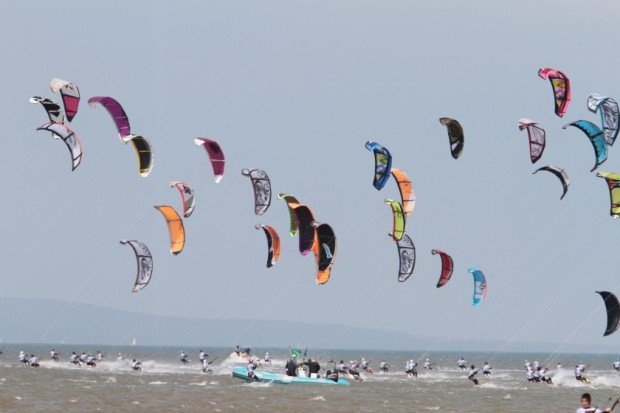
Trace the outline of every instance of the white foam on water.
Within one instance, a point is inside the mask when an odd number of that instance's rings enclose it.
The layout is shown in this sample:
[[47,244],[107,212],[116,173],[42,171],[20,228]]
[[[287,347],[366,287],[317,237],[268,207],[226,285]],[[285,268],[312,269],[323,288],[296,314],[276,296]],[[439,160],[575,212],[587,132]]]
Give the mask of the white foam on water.
[[163,385],[167,384],[167,382],[159,381],[154,381],[152,382],[147,383],[150,385]]
[[322,396],[318,396],[308,399],[310,401],[325,401],[325,398]]

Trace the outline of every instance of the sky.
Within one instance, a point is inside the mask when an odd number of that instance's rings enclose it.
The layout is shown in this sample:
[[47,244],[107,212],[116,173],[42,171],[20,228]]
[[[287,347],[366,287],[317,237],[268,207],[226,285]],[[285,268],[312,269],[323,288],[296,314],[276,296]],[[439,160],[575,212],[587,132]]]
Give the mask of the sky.
[[[42,298],[91,304],[152,314],[221,319],[231,318],[298,321],[346,326],[390,329],[436,339],[437,347],[456,339],[536,342],[620,344],[620,335],[603,338],[605,310],[596,290],[619,291],[617,244],[620,223],[609,217],[609,195],[604,181],[591,172],[595,157],[588,139],[574,127],[563,131],[561,125],[577,119],[599,120],[585,106],[590,92],[619,97],[616,17],[620,7],[615,1],[477,1],[177,1],[12,2],[3,6],[0,28],[4,85],[0,100],[0,116],[5,129],[0,161],[3,179],[0,221],[0,297]],[[392,217],[383,200],[400,196],[393,180],[380,192],[372,187],[373,158],[363,145],[370,138],[390,149],[395,167],[405,170],[413,181],[418,204],[406,227],[418,250],[414,275],[405,283],[397,283],[398,257],[390,233]],[[324,287],[314,284],[314,258],[297,254],[297,240],[288,236],[288,212],[275,193],[291,193],[312,208],[318,220],[333,225],[339,248],[331,279]],[[83,99],[72,126],[82,138],[85,153],[82,165],[72,173],[66,147],[35,128],[48,121],[42,108],[27,101],[33,95],[53,97],[48,85],[52,76],[78,83]],[[132,148],[121,143],[109,115],[101,108],[88,108],[87,98],[98,95],[114,97],[126,108],[134,132],[147,136],[154,150],[154,169],[147,179],[139,177]],[[180,209],[179,194],[167,185],[176,180],[188,182],[196,191],[197,206],[186,223],[186,248],[179,256],[170,256],[166,224],[154,205],[168,204]],[[539,68],[547,66],[564,70],[572,79],[573,101],[563,120],[554,115],[550,84],[536,76]],[[119,239],[138,239],[148,244],[155,258],[152,283],[138,294],[131,294],[136,264],[130,248],[118,244]],[[261,168],[269,174],[275,195],[265,216],[254,216],[251,182],[239,172],[244,168]],[[527,136],[516,127],[518,118],[532,118],[547,130],[547,149],[537,165],[530,164]],[[207,156],[192,141],[197,136],[218,140],[227,158],[225,177],[215,185]],[[266,269],[266,240],[255,224],[274,225],[283,240],[283,254],[275,268]],[[451,158],[446,130],[437,120],[445,116],[460,120],[465,132],[465,148],[459,160]],[[453,255],[456,271],[447,287],[435,288],[441,263],[430,250],[437,247]],[[480,269],[487,275],[488,295],[482,306],[473,309],[471,267]],[[547,163],[566,169],[572,186],[561,202],[561,184],[552,174],[531,173]],[[45,332],[64,317],[62,312],[42,315],[37,321]],[[619,171],[620,156],[613,152],[599,171]]]

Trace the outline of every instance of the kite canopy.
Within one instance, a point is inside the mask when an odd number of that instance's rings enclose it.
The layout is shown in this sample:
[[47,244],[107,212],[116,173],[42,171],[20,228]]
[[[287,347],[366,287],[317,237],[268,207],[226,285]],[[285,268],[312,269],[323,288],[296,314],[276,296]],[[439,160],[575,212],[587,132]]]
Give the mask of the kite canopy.
[[458,121],[450,118],[443,117],[439,119],[441,124],[447,127],[450,145],[451,154],[454,159],[458,159],[461,155],[464,147],[464,133],[462,127]]
[[563,193],[560,199],[563,199],[567,192],[570,184],[568,177],[564,169],[552,165],[548,165],[540,168],[533,172],[533,175],[540,171],[545,171],[549,172],[553,174],[561,181],[563,188]]
[[298,233],[299,224],[295,212],[295,208],[300,205],[300,204],[296,197],[282,193],[281,192],[278,196],[279,199],[284,199],[287,204],[287,208],[289,213],[290,221],[290,226],[289,235],[293,236]]
[[605,179],[608,186],[609,191],[610,195],[610,215],[616,219],[620,218],[620,174],[604,172],[600,172],[596,175]]
[[550,82],[554,96],[555,108],[555,112],[557,116],[562,117],[564,116],[568,109],[569,104],[571,100],[571,91],[569,78],[564,73],[559,70],[548,68],[543,68],[538,71],[538,75],[543,79],[548,79]]
[[610,335],[617,331],[620,323],[620,303],[617,298],[613,293],[605,291],[596,291],[596,293],[600,294],[604,301],[606,309],[607,315],[607,326],[605,331],[604,336]]
[[153,206],[162,213],[165,219],[168,227],[170,240],[170,250],[171,254],[176,255],[180,253],[183,250],[185,242],[185,232],[183,223],[179,215],[173,207],[167,205]]
[[399,256],[399,267],[398,282],[405,282],[412,274],[414,270],[416,262],[416,251],[415,246],[412,241],[410,237],[406,234],[404,234],[401,240],[397,242],[397,248]]
[[307,254],[312,250],[315,240],[316,229],[315,228],[315,220],[312,211],[305,205],[299,205],[293,208],[299,225],[299,252],[303,255]]
[[225,157],[223,152],[219,144],[212,140],[204,138],[194,138],[194,143],[198,146],[203,146],[205,149],[210,159],[214,175],[215,182],[219,183],[223,177],[224,173],[225,165]]
[[50,122],[41,126],[36,130],[44,130],[49,132],[63,140],[70,153],[72,164],[72,170],[75,170],[80,165],[83,155],[83,149],[81,141],[79,137],[72,129],[65,125],[60,123]]
[[269,207],[271,202],[271,187],[270,180],[265,171],[258,169],[250,169],[244,168],[241,172],[244,176],[248,176],[251,180],[254,193],[254,209],[256,215],[263,215]]
[[106,109],[112,118],[116,126],[120,139],[124,142],[127,136],[131,135],[129,120],[127,115],[120,103],[113,98],[101,96],[94,96],[87,101],[89,105],[94,108],[98,102]]
[[268,254],[266,267],[269,268],[274,266],[278,260],[280,255],[280,239],[275,229],[270,226],[260,225],[262,224],[258,224],[254,227],[258,230],[263,229],[267,239],[268,249]]
[[447,284],[453,274],[453,270],[454,266],[452,257],[443,251],[438,249],[434,249],[430,252],[434,255],[439,254],[442,264],[442,268],[438,282],[436,287],[439,288]]
[[546,144],[545,139],[545,131],[541,126],[530,119],[525,118],[521,118],[518,122],[518,126],[521,131],[526,130],[528,134],[529,141],[530,157],[532,164],[536,163],[542,156]]
[[50,82],[50,87],[52,92],[56,93],[60,91],[66,115],[69,122],[73,120],[78,111],[80,99],[80,93],[77,85],[58,78],[53,78]]
[[611,98],[603,96],[596,93],[594,93],[589,96],[587,103],[588,109],[595,114],[598,110],[601,118],[601,123],[605,137],[605,142],[612,147],[618,135],[620,128],[620,111],[617,101]]
[[318,224],[315,223],[316,229],[316,241],[313,245],[312,249],[315,255],[317,266],[316,282],[320,285],[326,284],[331,275],[331,271],[333,266],[336,253],[336,237],[334,232],[330,225],[324,223]]
[[375,172],[373,181],[373,185],[377,190],[381,190],[385,185],[390,176],[390,174],[392,163],[392,157],[390,153],[386,148],[375,142],[367,141],[365,145],[366,149],[374,153],[375,163]]
[[391,172],[393,177],[396,181],[398,186],[401,197],[403,209],[406,215],[410,215],[414,212],[416,200],[411,181],[404,171],[394,168],[392,168]]
[[469,269],[468,271],[473,275],[474,287],[473,296],[473,300],[472,302],[474,307],[479,306],[484,300],[486,296],[487,290],[487,286],[486,279],[484,275],[480,270],[476,269]]
[[563,130],[571,126],[576,127],[586,134],[592,144],[595,154],[596,161],[594,166],[591,170],[591,172],[598,168],[603,163],[606,161],[608,152],[607,150],[607,146],[603,132],[599,127],[586,120],[580,120],[564,125]]
[[135,240],[120,240],[121,245],[129,244],[135,253],[137,264],[137,271],[136,278],[132,292],[137,292],[147,286],[152,276],[153,270],[153,260],[152,255],[148,247],[142,242]]
[[393,214],[393,226],[392,233],[388,234],[393,238],[394,241],[399,241],[402,239],[405,232],[405,216],[403,212],[402,204],[397,201],[389,199],[385,199],[385,203],[391,207]]
[[150,173],[152,169],[153,163],[152,150],[150,145],[148,141],[143,136],[137,135],[129,135],[122,139],[126,142],[131,142],[135,153],[137,158],[138,166],[138,171],[140,176],[146,178]]
[[28,101],[34,104],[41,104],[46,112],[51,122],[62,124],[64,123],[64,113],[62,109],[59,104],[50,99],[37,96],[33,96]]
[[184,213],[183,214],[185,218],[189,218],[194,210],[195,205],[195,201],[194,192],[186,183],[174,181],[170,183],[170,187],[176,187],[180,194],[182,200]]

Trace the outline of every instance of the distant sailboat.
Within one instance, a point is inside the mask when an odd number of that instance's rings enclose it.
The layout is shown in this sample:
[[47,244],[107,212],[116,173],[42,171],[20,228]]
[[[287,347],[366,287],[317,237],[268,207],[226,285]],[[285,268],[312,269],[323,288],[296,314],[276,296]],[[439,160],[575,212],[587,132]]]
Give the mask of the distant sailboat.
[[131,344],[133,346],[135,346],[137,342],[136,338],[134,337]]

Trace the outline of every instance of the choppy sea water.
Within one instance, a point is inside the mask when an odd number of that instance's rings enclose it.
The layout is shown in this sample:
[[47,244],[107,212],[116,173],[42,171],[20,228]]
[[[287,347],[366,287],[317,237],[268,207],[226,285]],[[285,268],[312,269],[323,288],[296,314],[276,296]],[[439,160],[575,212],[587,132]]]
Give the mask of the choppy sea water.
[[[25,345],[4,345],[0,357],[0,412],[302,412],[315,411],[346,412],[433,412],[520,412],[527,411],[570,412],[577,408],[581,393],[589,391],[599,406],[604,406],[609,397],[620,397],[620,376],[611,368],[616,355],[589,355],[563,354],[553,359],[552,373],[554,385],[526,382],[523,364],[525,359],[544,361],[549,355],[537,354],[428,353],[412,352],[340,350],[308,350],[308,356],[316,357],[323,366],[331,359],[348,361],[365,357],[377,371],[378,363],[385,358],[392,370],[386,374],[363,375],[365,382],[352,382],[350,386],[248,384],[231,377],[231,369],[238,364],[236,359],[229,357],[231,349],[205,348],[211,359],[218,357],[213,364],[213,374],[202,373],[198,361],[198,348],[114,347],[84,345],[54,346],[61,354],[61,362],[54,362],[49,359],[50,346]],[[494,367],[492,377],[487,379],[478,374],[481,384],[475,387],[455,365],[460,356],[477,366],[488,360]],[[71,351],[93,353],[98,350],[105,354],[104,360],[96,368],[71,366],[67,361]],[[256,356],[261,357],[268,350],[274,365],[260,368],[281,373],[288,355],[288,349],[255,349]],[[427,356],[435,364],[433,372],[418,368],[419,376],[415,379],[407,378],[403,372],[404,362],[411,358],[418,359],[420,366]],[[588,385],[573,380],[572,367],[579,361],[588,363],[592,384]],[[23,367],[16,358],[20,350],[41,356],[41,368]],[[133,372],[127,360],[117,361],[118,352],[143,362],[143,372]],[[189,366],[183,366],[177,358],[182,349],[190,356]],[[559,371],[555,367],[559,360],[565,367]]]

